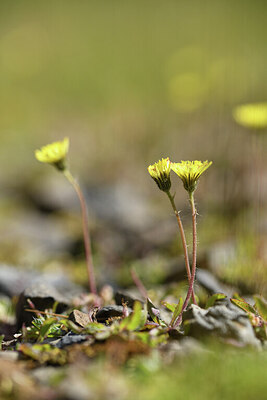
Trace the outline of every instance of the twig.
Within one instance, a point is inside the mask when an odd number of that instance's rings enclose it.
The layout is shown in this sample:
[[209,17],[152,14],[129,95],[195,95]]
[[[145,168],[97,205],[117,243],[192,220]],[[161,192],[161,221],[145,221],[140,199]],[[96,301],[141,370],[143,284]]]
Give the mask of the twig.
[[34,309],[25,309],[25,311],[29,312],[33,312],[37,314],[49,315],[57,317],[59,317],[67,319],[69,318],[68,316],[59,314],[41,311]]

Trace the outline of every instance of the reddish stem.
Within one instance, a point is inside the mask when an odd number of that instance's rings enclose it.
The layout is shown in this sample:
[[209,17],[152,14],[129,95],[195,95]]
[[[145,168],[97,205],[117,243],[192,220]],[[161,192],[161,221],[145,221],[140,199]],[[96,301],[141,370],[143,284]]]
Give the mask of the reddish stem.
[[[176,217],[180,232],[183,248],[184,252],[184,256],[186,268],[187,275],[189,283],[190,283],[191,278],[191,274],[189,260],[187,244],[183,226],[182,221],[176,207],[174,200],[174,196],[171,195],[170,192],[167,192],[168,197],[170,201]],[[195,299],[194,290],[193,290],[191,295],[193,303],[197,304],[196,300]]]
[[174,328],[177,328],[180,324],[182,320],[182,315],[185,309],[187,308],[188,304],[193,292],[196,269],[197,246],[197,239],[196,218],[196,211],[193,192],[190,192],[189,195],[190,202],[192,213],[192,218],[193,240],[193,249],[192,266],[192,270],[191,277],[188,290],[187,295],[180,314],[177,320],[174,324]]
[[84,196],[78,183],[74,178],[71,173],[65,169],[64,174],[74,188],[78,196],[80,203],[82,215],[82,219],[83,231],[85,251],[88,276],[90,292],[97,296],[97,292],[95,280],[94,269],[92,256],[91,245],[90,237],[88,227],[88,216],[86,204]]

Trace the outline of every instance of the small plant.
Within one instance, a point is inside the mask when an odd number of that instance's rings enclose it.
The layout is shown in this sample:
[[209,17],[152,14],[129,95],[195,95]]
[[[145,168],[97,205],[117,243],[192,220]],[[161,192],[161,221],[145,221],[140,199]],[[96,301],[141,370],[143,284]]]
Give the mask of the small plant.
[[253,306],[246,301],[236,293],[235,293],[231,301],[233,303],[247,313],[250,320],[251,324],[254,329],[256,335],[259,339],[263,341],[267,340],[267,301],[263,297],[258,295],[254,295],[254,302],[255,302]]
[[42,316],[38,317],[40,318],[34,318],[30,327],[26,328],[24,333],[25,339],[35,341],[42,342],[45,338],[49,337],[50,338],[56,338],[62,336],[64,333],[63,328],[62,330],[63,325],[59,322],[57,318],[49,317],[51,318],[46,318]]
[[[185,234],[181,218],[175,204],[174,199],[175,196],[170,193],[171,185],[170,175],[171,169],[171,162],[168,158],[162,159],[160,160],[156,163],[148,167],[148,171],[151,176],[159,187],[159,189],[166,193],[169,199],[177,220],[182,242],[186,269],[188,280],[190,283],[191,275],[188,252]],[[196,302],[194,294],[194,289],[192,292],[192,299],[195,304]]]
[[81,207],[84,242],[88,276],[89,286],[91,292],[95,297],[95,301],[97,305],[97,292],[95,280],[94,270],[91,247],[91,242],[88,227],[88,216],[86,204],[82,191],[79,184],[72,174],[67,166],[67,162],[66,162],[69,146],[69,139],[64,137],[64,141],[60,141],[54,142],[45,146],[40,149],[35,151],[35,156],[38,161],[52,165],[62,172],[71,184],[75,190],[79,199]]
[[[187,308],[191,296],[193,301],[195,304],[194,289],[194,284],[196,269],[197,247],[197,240],[196,217],[197,213],[194,198],[194,193],[196,189],[199,178],[202,174],[212,163],[211,161],[182,161],[179,163],[172,163],[168,157],[148,167],[148,171],[157,184],[160,190],[164,191],[167,195],[171,203],[177,219],[183,245],[186,269],[189,283],[188,292],[180,313],[176,318],[172,319],[170,326],[176,328],[181,323],[183,311]],[[174,202],[174,195],[171,195],[170,190],[171,186],[170,173],[171,169],[179,176],[183,183],[185,190],[188,192],[192,215],[193,244],[192,265],[190,269],[186,240],[181,219]]]

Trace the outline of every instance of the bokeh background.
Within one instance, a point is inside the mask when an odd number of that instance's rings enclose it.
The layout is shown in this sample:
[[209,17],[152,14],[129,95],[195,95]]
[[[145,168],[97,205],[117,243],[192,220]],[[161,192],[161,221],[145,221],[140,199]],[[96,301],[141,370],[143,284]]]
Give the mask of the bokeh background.
[[[71,1],[1,1],[0,5],[0,217],[0,261],[4,263],[33,268],[47,268],[53,271],[65,267],[78,281],[83,279],[84,262],[78,203],[72,190],[59,173],[50,167],[38,163],[34,158],[34,150],[42,145],[69,136],[71,144],[69,159],[72,171],[82,184],[87,195],[96,264],[100,280],[129,281],[129,267],[134,264],[148,284],[166,268],[166,260],[177,257],[177,238],[175,222],[167,201],[147,173],[147,166],[162,157],[168,156],[174,161],[185,159],[213,160],[213,166],[203,175],[196,193],[199,212],[199,266],[213,270],[227,282],[244,288],[246,293],[265,292],[267,254],[264,245],[267,233],[266,198],[266,138],[264,130],[255,132],[238,125],[232,117],[233,110],[238,104],[267,101],[266,42],[267,33],[266,2],[262,0],[186,1],[131,1],[127,0]],[[178,179],[172,178],[178,207],[182,211],[190,243],[190,218],[186,195]]]

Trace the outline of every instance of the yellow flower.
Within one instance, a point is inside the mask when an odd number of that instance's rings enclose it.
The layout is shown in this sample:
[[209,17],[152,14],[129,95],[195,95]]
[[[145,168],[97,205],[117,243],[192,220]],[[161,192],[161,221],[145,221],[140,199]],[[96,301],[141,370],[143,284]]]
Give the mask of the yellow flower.
[[167,192],[170,190],[171,186],[170,175],[171,167],[171,163],[168,157],[164,159],[162,157],[162,160],[160,160],[156,163],[148,167],[148,171],[151,176],[157,184],[160,190]]
[[207,161],[207,160],[203,162],[195,160],[196,161],[182,161],[179,163],[171,163],[171,168],[181,179],[183,181],[184,187],[188,192],[193,193],[196,188],[197,182],[200,176],[212,163],[212,161]]
[[261,129],[267,127],[267,102],[263,103],[254,103],[241,105],[236,107],[233,111],[233,116],[236,122],[244,127],[256,129]]
[[55,142],[52,143],[42,147],[42,148],[35,151],[35,156],[37,160],[41,162],[46,163],[53,165],[60,170],[65,170],[66,167],[65,162],[69,147],[69,140],[68,138],[64,138],[64,140]]

